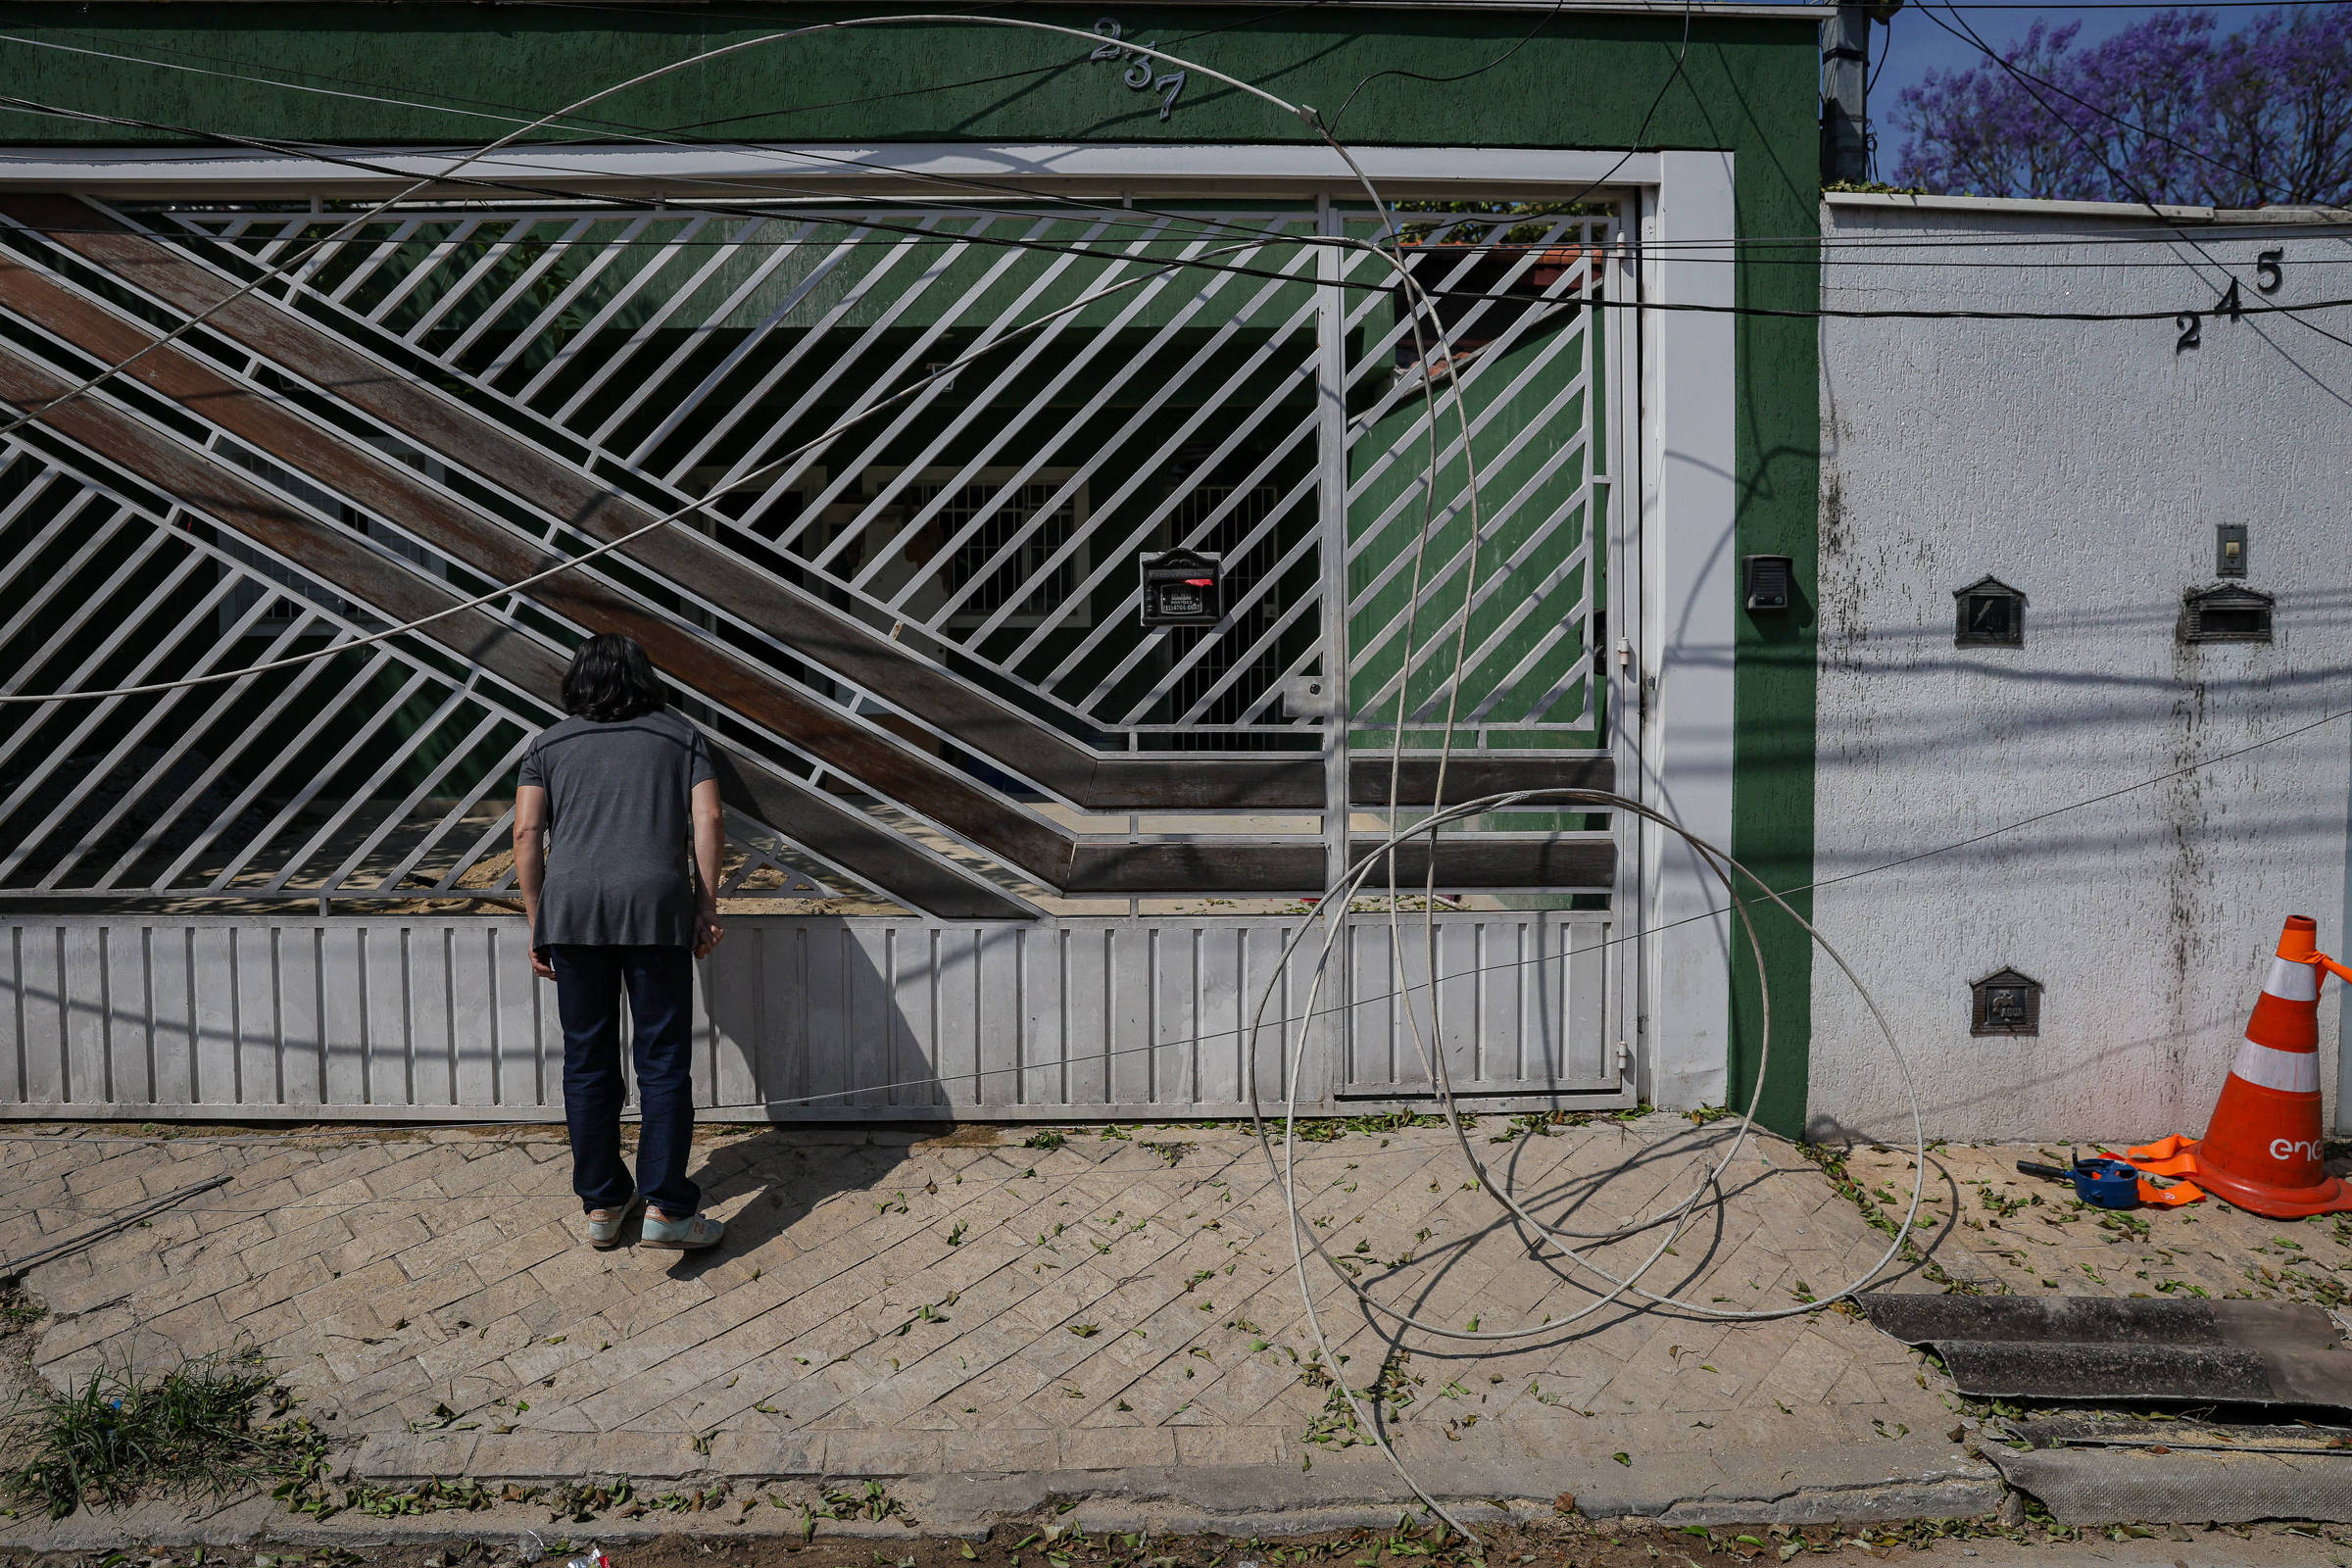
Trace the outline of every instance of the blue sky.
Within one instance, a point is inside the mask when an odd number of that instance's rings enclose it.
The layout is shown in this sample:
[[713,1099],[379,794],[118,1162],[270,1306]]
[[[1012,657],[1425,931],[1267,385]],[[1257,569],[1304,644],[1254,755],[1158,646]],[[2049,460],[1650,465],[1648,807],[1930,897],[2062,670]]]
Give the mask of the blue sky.
[[[1898,161],[1903,143],[1893,119],[1902,89],[1916,84],[1932,70],[1963,69],[1983,58],[1980,51],[1936,25],[1914,2],[1896,13],[1890,25],[1872,27],[1873,72],[1879,74],[1868,105],[1879,135],[1878,177],[1886,178]],[[1995,9],[1959,5],[1960,16],[1993,47],[2005,50],[2023,37],[2037,19],[2055,24],[2078,19],[2083,24],[2075,46],[2089,44],[2168,7]],[[2225,7],[2214,10],[2220,29],[2230,32],[2262,13],[2250,7]],[[1956,26],[1950,11],[1937,6],[1941,20]]]

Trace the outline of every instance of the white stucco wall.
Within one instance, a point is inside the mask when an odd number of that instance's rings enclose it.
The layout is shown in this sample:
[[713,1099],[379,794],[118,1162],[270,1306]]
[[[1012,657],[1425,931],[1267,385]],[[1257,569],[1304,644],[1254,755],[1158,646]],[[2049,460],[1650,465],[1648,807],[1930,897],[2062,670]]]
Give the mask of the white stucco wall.
[[[1818,919],[1886,1004],[1917,1070],[1932,1136],[2123,1141],[2203,1130],[2285,914],[2313,914],[2326,950],[2344,954],[2352,725],[2344,720],[1957,851],[1838,884],[1834,879],[2160,775],[2352,707],[2352,350],[2285,318],[2208,318],[2200,348],[2178,352],[2173,324],[1824,319],[1821,330],[1823,433],[1818,840]],[[1823,213],[1829,238],[1939,241],[1920,248],[1826,247],[1825,307],[2166,312],[2214,302],[2223,284],[2185,244],[2133,242],[2163,232],[2140,209],[1832,198]],[[1809,1104],[1816,1133],[1908,1134],[1904,1097],[1865,1013],[1831,964],[1816,966]],[[2285,251],[2279,303],[2352,295],[2352,227],[2279,223],[2265,228],[2191,226],[2256,304],[2256,253]],[[2176,636],[2183,590],[2215,583],[2215,527],[2248,524],[2252,587],[2278,595],[2275,644],[2184,644]],[[2007,964],[2046,985],[2039,1038],[1972,1038],[1969,983]],[[1955,648],[1953,591],[1989,573],[2028,595],[2023,648]],[[2333,1102],[2339,1010],[2331,981],[2322,1010],[2323,1080]],[[2352,309],[2313,318],[2352,338]],[[2059,240],[1996,250],[1984,240]]]

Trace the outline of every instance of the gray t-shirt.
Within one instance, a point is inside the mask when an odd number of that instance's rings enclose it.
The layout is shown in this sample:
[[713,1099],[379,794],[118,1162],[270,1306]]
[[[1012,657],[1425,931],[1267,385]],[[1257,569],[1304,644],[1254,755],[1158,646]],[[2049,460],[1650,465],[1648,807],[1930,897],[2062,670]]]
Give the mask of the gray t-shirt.
[[693,724],[666,708],[631,719],[606,722],[571,715],[542,732],[526,746],[517,784],[545,788],[549,799],[549,852],[533,945],[693,946],[695,902],[690,872],[691,839],[690,792],[695,784],[715,776],[708,743]]

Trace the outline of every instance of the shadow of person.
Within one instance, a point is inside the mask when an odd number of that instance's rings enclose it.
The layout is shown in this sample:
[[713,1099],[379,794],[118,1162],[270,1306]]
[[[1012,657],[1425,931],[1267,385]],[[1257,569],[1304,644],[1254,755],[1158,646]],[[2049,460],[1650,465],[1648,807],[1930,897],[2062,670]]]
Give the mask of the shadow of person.
[[808,1250],[787,1234],[796,1224],[831,1202],[889,1202],[893,1173],[903,1167],[917,1144],[949,1131],[946,1123],[919,1127],[802,1122],[748,1130],[714,1128],[707,1145],[698,1128],[698,1166],[690,1173],[702,1189],[704,1210],[724,1219],[727,1232],[718,1247],[681,1254],[667,1272],[674,1279],[693,1280],[725,1262],[741,1260],[762,1268],[784,1266]]
[[[826,1202],[875,1193],[906,1160],[914,1143],[947,1131],[948,1091],[934,1070],[930,1022],[908,1014],[908,999],[927,999],[935,987],[928,966],[970,961],[949,944],[932,950],[888,940],[891,920],[856,917],[729,915],[727,939],[697,966],[697,1118],[710,1130],[695,1142],[704,1207],[728,1224],[719,1247],[681,1256],[670,1273],[692,1279],[731,1257],[780,1265],[799,1254],[786,1232]],[[720,1132],[721,1120],[752,1123],[749,1135]]]

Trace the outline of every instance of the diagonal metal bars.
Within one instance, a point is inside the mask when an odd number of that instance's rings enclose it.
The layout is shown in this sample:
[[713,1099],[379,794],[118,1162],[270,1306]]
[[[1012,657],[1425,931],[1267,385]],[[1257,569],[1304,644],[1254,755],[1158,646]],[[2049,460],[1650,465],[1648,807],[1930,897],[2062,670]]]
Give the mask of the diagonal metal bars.
[[[547,562],[701,497],[704,514],[476,621],[553,648],[615,616],[717,681],[693,680],[751,746],[879,788],[865,830],[950,838],[1051,888],[1240,890],[1320,883],[1314,846],[1125,839],[1068,840],[1017,804],[1025,788],[1089,808],[1296,808],[1324,803],[1309,720],[1283,710],[1282,677],[1320,669],[1327,650],[1320,333],[1345,332],[1349,674],[1357,728],[1433,722],[1452,652],[1469,551],[1459,432],[1443,424],[1435,487],[1423,469],[1425,394],[1466,411],[1486,485],[1464,703],[1474,747],[1596,757],[1599,723],[1588,651],[1599,577],[1600,335],[1583,306],[1601,285],[1609,218],[1507,211],[1436,220],[1411,236],[1413,275],[1443,291],[1456,356],[1418,346],[1379,259],[1351,253],[1336,317],[1300,207],[1086,218],[1048,208],[977,214],[803,203],[764,217],[546,207],[392,213],[305,261],[295,285],[233,304],[99,402],[157,441],[259,473],[273,491],[466,593],[535,564],[502,540],[528,538]],[[314,775],[298,787],[241,784],[223,802],[256,818],[243,838],[217,823],[176,848],[165,881],[281,897],[366,878],[447,889],[460,874],[394,822],[431,815],[431,846],[495,844],[495,773],[467,760],[514,739],[474,679],[396,641],[334,685],[317,664],[293,674],[368,721],[319,727],[316,696],[295,700]],[[335,577],[291,594],[287,565],[219,537],[201,566],[122,522],[171,512],[169,492],[106,514],[47,458],[0,492],[0,584],[57,542],[74,547],[36,575],[83,584],[64,629],[80,662],[48,684],[119,679],[128,621],[91,643],[99,604],[204,590],[181,622],[217,626],[211,664],[249,663],[256,636],[287,649],[386,609]],[[78,337],[53,298],[13,351],[70,377],[122,353],[89,337],[89,308],[168,325],[341,220],[313,214],[168,208],[123,216],[119,241],[58,224],[42,263],[81,296]],[[1215,626],[1148,630],[1133,615],[1136,555],[1180,544],[1223,558],[1228,594]],[[1595,845],[1558,836],[1448,850],[1448,878],[1466,886],[1606,886]],[[217,690],[166,703],[109,742],[110,768],[188,715],[246,711]],[[953,375],[921,382],[940,367],[1109,284],[1132,283]],[[136,845],[41,871],[50,886],[144,874]],[[1430,524],[1412,661],[1401,660],[1408,560]],[[1009,769],[1014,796],[965,780],[944,738]],[[382,461],[318,447],[313,430],[392,452],[416,473],[393,484]],[[0,836],[0,886],[37,859],[37,844]],[[227,775],[209,761],[172,792],[187,811]],[[80,807],[55,800],[23,831],[52,836]],[[1214,253],[1255,271],[1200,273],[1166,265]],[[112,832],[142,813],[114,798],[95,816]],[[202,508],[172,516],[182,533],[212,529]],[[424,366],[456,401],[405,383]],[[197,371],[202,353],[243,370]]]
[[[49,893],[134,892],[157,896],[440,898],[498,881],[477,876],[503,828],[503,808],[483,804],[511,792],[512,765],[528,734],[553,718],[560,664],[473,616],[444,622],[443,638],[404,638],[220,685],[33,709],[0,739],[0,884]],[[85,449],[63,457],[18,444],[0,474],[9,489],[0,552],[26,569],[11,575],[0,654],[11,662],[10,686],[129,684],[244,666],[368,628],[345,605],[356,541],[338,558],[325,531],[343,520],[311,515],[311,531],[232,545],[209,514],[296,515],[287,492],[173,466],[166,435],[94,403],[68,430]],[[55,394],[63,379],[46,379],[14,349],[0,352],[0,392],[11,404]],[[946,878],[895,877],[935,902],[946,902]],[[780,779],[754,777],[752,799],[796,799]],[[147,485],[203,497],[201,512],[180,512]],[[975,913],[1017,912],[1004,900],[961,902]],[[416,613],[430,600],[391,598],[387,610]],[[746,848],[772,861],[774,830]],[[247,608],[229,613],[224,602],[241,589]],[[142,546],[119,553],[105,548],[126,538]],[[793,868],[800,885],[816,885],[808,869]]]
[[[0,885],[50,893],[132,892],[179,896],[431,898],[485,881],[483,829],[499,820],[482,790],[510,773],[523,741],[550,716],[473,679],[460,667],[397,643],[349,653],[293,669],[154,696],[37,708],[0,737]],[[261,662],[360,631],[334,592],[297,565],[226,547],[219,529],[183,514],[165,515],[97,470],[15,445],[9,448],[0,554],[28,569],[7,592],[16,603],[0,637],[9,689],[104,681],[136,683]],[[66,496],[91,543],[152,542],[152,551],[73,552],[45,539],[47,514]],[[94,636],[75,610],[102,606],[114,632]],[[133,580],[98,568],[107,557],[122,561]],[[232,615],[222,606],[240,588],[247,607]]]
[[[1357,724],[1379,733],[1396,724],[1401,693],[1405,727],[1439,721],[1451,695],[1472,746],[1598,746],[1601,721],[1591,654],[1603,553],[1601,437],[1602,335],[1589,307],[1605,286],[1609,225],[1587,216],[1435,226],[1415,237],[1407,263],[1422,285],[1466,296],[1439,300],[1456,351],[1449,364],[1435,344],[1416,342],[1404,313],[1392,309],[1386,330],[1370,333],[1350,365],[1350,411],[1360,432],[1349,453],[1350,697]],[[1476,578],[1465,610],[1463,577],[1472,556],[1461,423],[1449,416],[1439,433],[1435,487],[1428,481],[1418,402],[1433,382],[1466,418],[1482,490]],[[1419,614],[1411,618],[1412,658],[1404,659],[1414,539],[1425,530]],[[1456,648],[1465,654],[1454,695]]]
[[[1317,304],[1307,246],[1312,212],[1254,209],[1127,224],[1042,213],[961,217],[908,210],[802,211],[769,220],[527,212],[389,218],[344,240],[305,277],[306,304],[348,313],[674,493],[714,495],[727,520],[713,535],[766,561],[1092,740],[1156,732],[1296,728],[1262,703],[1251,725],[1219,717],[1266,695],[1268,619],[1247,607],[1275,596],[1295,611],[1273,634],[1295,656],[1314,647],[1312,373]],[[1179,544],[1227,549],[1242,601],[1230,625],[1182,640],[1145,635],[1131,615],[1135,553]],[[1088,292],[1129,278],[1144,281],[865,425],[779,466],[774,459],[952,359]],[[1227,259],[1298,276],[1296,284],[1155,269],[1261,233],[1271,237]],[[152,219],[231,242],[254,233],[218,215],[178,212]],[[997,237],[1083,249],[1052,253],[984,244]],[[1209,686],[1261,672],[1237,701]]]

